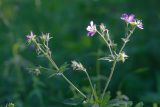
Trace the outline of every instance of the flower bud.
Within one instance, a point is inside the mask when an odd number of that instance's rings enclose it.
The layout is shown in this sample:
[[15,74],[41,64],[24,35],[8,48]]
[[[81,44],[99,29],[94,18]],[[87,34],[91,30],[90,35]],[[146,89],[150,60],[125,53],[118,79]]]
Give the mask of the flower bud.
[[28,34],[26,37],[28,43],[30,43],[34,41],[35,41],[36,34],[35,36],[32,31],[29,36]]
[[125,60],[129,57],[123,52],[121,52],[118,57],[118,60],[124,62],[125,62]]
[[49,33],[45,34],[44,34],[40,37],[43,42],[48,42],[51,38],[49,34]]
[[108,34],[108,29],[106,29],[106,26],[102,23],[101,22],[100,29],[102,32],[107,32]]

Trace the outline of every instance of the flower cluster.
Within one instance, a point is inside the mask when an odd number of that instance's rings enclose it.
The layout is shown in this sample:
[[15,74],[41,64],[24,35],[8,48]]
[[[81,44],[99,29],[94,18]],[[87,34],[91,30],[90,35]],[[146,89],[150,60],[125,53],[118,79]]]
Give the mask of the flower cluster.
[[46,55],[46,54],[50,56],[51,56],[51,52],[49,46],[48,48],[49,40],[53,37],[50,37],[49,33],[43,34],[40,36],[36,36],[32,31],[30,34],[26,36],[27,40],[28,45],[29,44],[33,44],[30,46],[34,46],[35,49],[38,55]]
[[141,20],[135,19],[135,15],[133,14],[128,14],[124,13],[123,15],[122,13],[121,19],[125,21],[125,22],[130,24],[134,26],[136,26],[141,29],[143,29],[143,24]]
[[[135,26],[141,29],[143,29],[143,24],[141,20],[136,19],[134,14],[130,14],[124,13],[123,15],[122,13],[121,19],[125,21],[127,24],[132,24],[130,25]],[[93,21],[90,21],[90,25],[87,26],[86,30],[88,31],[87,35],[92,37],[93,36],[95,35],[97,31],[96,24],[95,25]],[[103,32],[108,32],[108,28],[107,30],[106,27],[103,25],[105,24],[101,24],[100,26],[100,30]]]

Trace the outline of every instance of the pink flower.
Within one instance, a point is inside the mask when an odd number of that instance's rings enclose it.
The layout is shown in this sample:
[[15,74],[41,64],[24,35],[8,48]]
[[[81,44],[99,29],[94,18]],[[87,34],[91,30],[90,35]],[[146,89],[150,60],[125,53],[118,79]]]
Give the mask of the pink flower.
[[94,36],[97,31],[96,26],[93,22],[92,20],[90,23],[90,25],[85,29],[88,31],[87,35],[90,36]]
[[127,22],[128,23],[136,22],[135,21],[135,15],[131,14],[130,15],[125,13],[123,15],[122,13],[121,19]]

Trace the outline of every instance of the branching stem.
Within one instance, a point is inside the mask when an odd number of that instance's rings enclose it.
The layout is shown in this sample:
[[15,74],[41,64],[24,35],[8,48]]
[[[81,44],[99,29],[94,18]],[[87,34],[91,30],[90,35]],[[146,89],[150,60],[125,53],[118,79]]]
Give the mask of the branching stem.
[[39,50],[42,52],[51,63],[55,68],[57,71],[58,72],[59,72],[64,79],[74,88],[78,91],[76,92],[80,92],[78,93],[80,94],[85,98],[87,98],[85,94],[82,93],[84,92],[82,92],[69,80],[64,74],[60,72],[58,67],[54,61],[51,57],[51,56],[48,55],[40,46],[37,42],[36,39],[34,42]]
[[[103,89],[102,98],[101,100],[102,102],[105,95],[107,89],[112,78],[115,68],[118,58],[117,56],[115,59],[116,60],[114,60],[112,65],[110,74],[105,86],[104,91]],[[118,56],[119,56],[119,55],[123,50],[126,45],[126,44],[129,40],[130,36],[131,36],[135,29],[135,26],[129,33],[125,39],[127,40],[125,41],[124,42],[121,48],[120,48]]]

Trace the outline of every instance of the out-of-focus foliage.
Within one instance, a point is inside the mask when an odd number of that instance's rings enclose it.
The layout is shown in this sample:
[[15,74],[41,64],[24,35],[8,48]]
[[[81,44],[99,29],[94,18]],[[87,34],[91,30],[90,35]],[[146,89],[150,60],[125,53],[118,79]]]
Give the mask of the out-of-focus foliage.
[[[36,64],[40,64],[46,66],[50,66],[45,59],[36,57],[34,50],[32,48],[28,49],[26,45],[25,36],[31,31],[38,33],[50,33],[53,38],[50,45],[51,49],[54,54],[54,58],[59,65],[66,61],[69,61],[74,59],[79,60],[84,63],[89,70],[89,74],[93,76],[93,80],[97,80],[96,74],[100,71],[105,75],[109,74],[110,65],[106,65],[103,61],[100,62],[96,60],[104,54],[102,49],[106,49],[103,43],[96,37],[90,38],[86,36],[86,27],[89,21],[93,20],[98,23],[104,22],[115,40],[114,42],[121,44],[119,38],[123,36],[124,24],[119,18],[122,13],[127,12],[136,14],[137,18],[142,19],[144,24],[144,30],[140,31],[136,29],[136,35],[133,34],[132,38],[132,42],[130,42],[126,49],[127,55],[129,55],[129,59],[124,64],[120,64],[117,66],[115,74],[109,88],[113,97],[118,90],[129,96],[129,98],[135,102],[142,100],[145,107],[151,107],[152,103],[156,103],[160,104],[160,44],[160,11],[159,0],[0,0],[0,107],[4,106],[9,102],[13,102],[18,107],[61,107],[63,106],[68,107],[62,102],[67,98],[73,97],[75,92],[70,91],[68,86],[63,79],[57,77],[49,78],[48,72],[37,77],[29,73],[27,69],[28,67],[32,67]],[[69,70],[66,74],[77,86],[83,88],[83,90],[92,91],[88,89],[88,84],[84,75],[80,73]],[[102,77],[102,84],[105,79]]]

